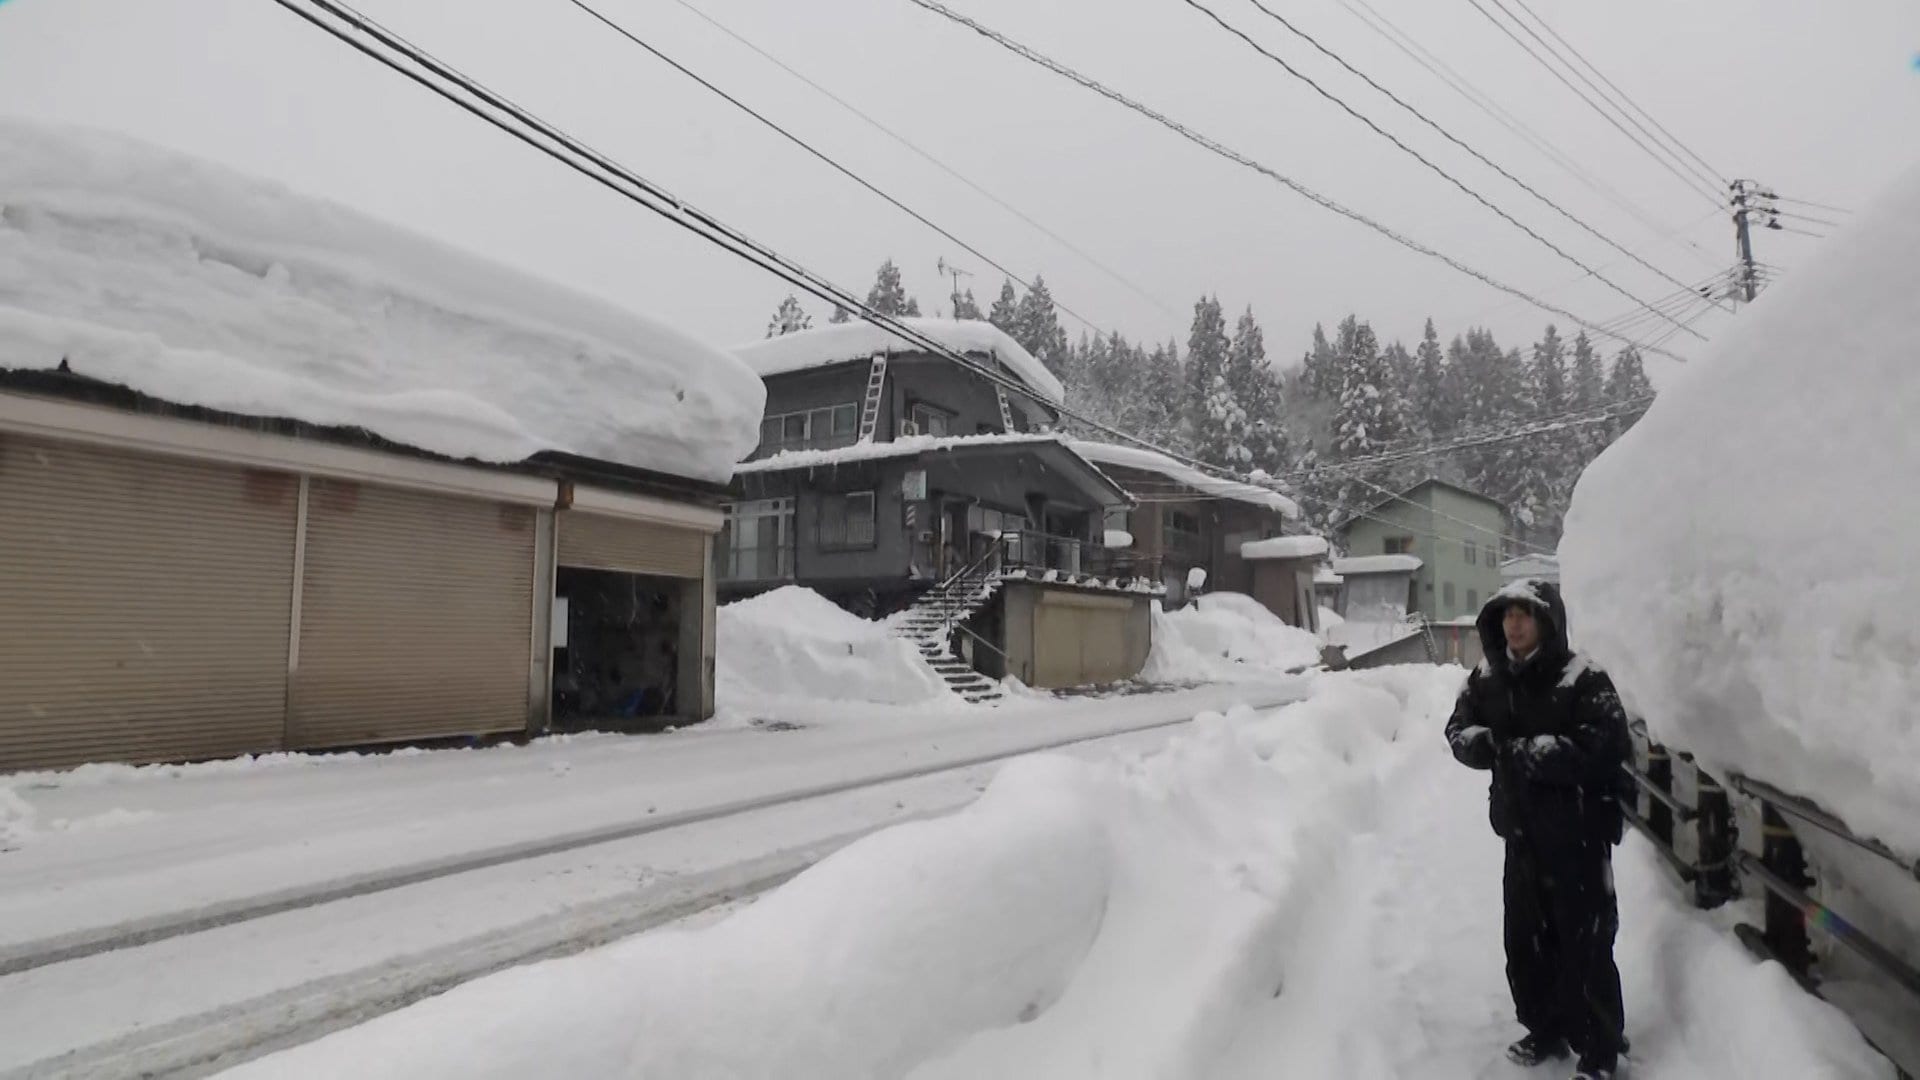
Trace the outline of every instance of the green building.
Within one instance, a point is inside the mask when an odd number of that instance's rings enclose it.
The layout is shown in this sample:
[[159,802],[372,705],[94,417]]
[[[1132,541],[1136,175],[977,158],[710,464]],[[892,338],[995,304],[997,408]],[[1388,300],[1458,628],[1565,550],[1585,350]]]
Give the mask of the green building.
[[1500,503],[1476,492],[1431,478],[1356,515],[1340,527],[1349,557],[1408,553],[1421,559],[1413,589],[1416,609],[1438,623],[1477,615],[1482,604],[1502,588],[1502,536],[1507,532],[1507,514]]

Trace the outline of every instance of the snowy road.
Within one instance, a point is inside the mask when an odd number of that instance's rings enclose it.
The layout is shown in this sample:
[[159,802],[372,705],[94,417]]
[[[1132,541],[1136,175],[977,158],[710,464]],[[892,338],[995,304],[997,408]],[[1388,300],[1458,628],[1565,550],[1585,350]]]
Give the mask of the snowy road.
[[[512,969],[240,1069],[246,1077],[884,1077],[1289,1078],[1503,1080],[1566,1075],[1568,1064],[1529,1073],[1498,1060],[1514,1031],[1504,985],[1499,928],[1499,844],[1486,829],[1484,777],[1455,765],[1438,733],[1459,673],[1412,668],[1322,678],[1308,701],[1263,715],[1244,713],[1183,728],[1160,748],[1031,757],[1002,769],[985,796],[960,812],[884,830],[848,846],[722,922],[640,935],[578,956]],[[1626,986],[1635,1080],[1890,1080],[1894,1072],[1833,1009],[1801,992],[1778,966],[1755,964],[1719,921],[1689,909],[1651,851],[1635,837],[1616,856],[1623,925],[1618,951]]]
[[0,1075],[131,1075],[177,1068],[189,1074],[354,1023],[506,966],[591,947],[773,885],[875,827],[962,807],[976,797],[1005,758],[1072,742],[1071,753],[1100,757],[1162,743],[1170,725],[1241,700],[1268,705],[1298,697],[1307,680],[1104,700],[1038,701],[1000,710],[912,721],[840,721],[790,731],[706,730],[659,739],[586,738],[495,750],[130,773],[124,769],[17,782],[36,828],[0,859],[0,932],[12,970],[0,979]]

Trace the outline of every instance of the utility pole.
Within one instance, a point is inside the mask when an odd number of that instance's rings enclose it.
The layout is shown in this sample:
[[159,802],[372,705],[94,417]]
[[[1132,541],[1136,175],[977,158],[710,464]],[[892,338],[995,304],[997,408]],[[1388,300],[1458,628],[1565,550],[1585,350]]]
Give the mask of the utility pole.
[[1752,180],[1735,180],[1729,186],[1733,219],[1736,228],[1737,252],[1740,263],[1740,288],[1746,302],[1751,303],[1758,293],[1758,276],[1752,250],[1751,227],[1755,218],[1762,228],[1781,229],[1774,201],[1776,194]]
[[964,276],[969,277],[974,276],[971,272],[963,270],[947,262],[943,256],[937,260],[937,270],[943,275],[951,277],[952,281],[950,316],[957,320],[960,295],[959,279]]

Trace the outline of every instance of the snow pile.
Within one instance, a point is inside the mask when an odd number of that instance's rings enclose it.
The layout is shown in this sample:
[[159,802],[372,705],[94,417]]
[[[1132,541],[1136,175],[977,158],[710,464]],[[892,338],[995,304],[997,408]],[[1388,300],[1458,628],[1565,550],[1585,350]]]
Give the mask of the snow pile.
[[746,708],[776,700],[851,701],[901,705],[953,700],[953,694],[911,643],[891,636],[883,624],[859,618],[804,587],[789,586],[717,609],[716,695],[720,709]]
[[739,360],[646,318],[467,254],[341,206],[120,136],[56,129],[0,118],[0,367],[52,370],[66,360],[74,371],[174,402],[244,414],[366,429],[395,442],[457,458],[507,463],[555,450],[720,483],[757,443],[765,387]]
[[34,807],[16,793],[11,786],[0,786],[0,852],[14,849],[24,845],[34,835],[36,814]]
[[[909,343],[880,326],[857,320],[781,335],[737,347],[732,351],[756,372],[765,377],[871,358],[876,353],[895,355],[925,355],[925,350]],[[1019,381],[1036,392],[1046,402],[1057,407],[1064,402],[1065,389],[1058,379],[1013,339],[989,322],[900,316],[894,321],[953,351],[971,357],[986,356],[998,361]]]
[[1317,535],[1297,535],[1276,537],[1258,541],[1243,542],[1240,549],[1241,558],[1249,561],[1317,558],[1328,554],[1329,546],[1325,538]]
[[1224,592],[1201,596],[1195,603],[1168,613],[1156,602],[1152,617],[1152,649],[1139,678],[1151,682],[1182,683],[1245,678],[1256,675],[1292,672],[1320,664],[1320,640],[1312,633],[1290,625],[1255,600],[1243,594]]
[[1920,273],[1912,255],[1920,240],[1920,170],[1916,170],[1802,267],[1771,289],[1662,394],[1644,419],[1588,469],[1576,491],[1559,557],[1577,645],[1609,670],[1627,700],[1663,741],[1696,754],[1709,768],[1737,770],[1817,801],[1859,830],[1920,857],[1920,557],[1913,539],[1920,526],[1920,374],[1913,343],[1920,335]]
[[[1200,471],[1163,454],[1142,448],[1081,440],[1071,442],[1072,448],[1083,457],[1097,465],[1127,468],[1150,473],[1175,481],[1199,494],[1241,502],[1277,512],[1290,519],[1300,518],[1298,503],[1276,491],[1261,486],[1229,480]],[[1166,497],[1164,490],[1147,493]]]

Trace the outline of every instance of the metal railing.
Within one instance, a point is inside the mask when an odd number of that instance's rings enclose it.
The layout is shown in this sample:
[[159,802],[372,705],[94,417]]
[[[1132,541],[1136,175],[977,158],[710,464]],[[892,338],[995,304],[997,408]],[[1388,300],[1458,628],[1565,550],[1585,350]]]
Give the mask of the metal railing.
[[[1897,867],[1920,884],[1920,861],[1904,858],[1880,842],[1854,833],[1844,822],[1805,799],[1745,776],[1731,774],[1725,787],[1698,767],[1689,754],[1671,754],[1648,736],[1643,725],[1635,725],[1636,750],[1643,748],[1647,767],[1624,766],[1636,784],[1639,797],[1621,802],[1628,822],[1648,838],[1681,880],[1693,888],[1695,906],[1712,909],[1739,895],[1743,873],[1764,892],[1763,924],[1737,923],[1735,933],[1755,955],[1780,962],[1807,991],[1823,998],[1810,929],[1817,929],[1913,996],[1920,1008],[1920,970],[1810,892],[1816,883],[1790,819],[1803,823]],[[1761,820],[1760,855],[1742,849],[1728,787],[1757,804]],[[1890,1046],[1862,1027],[1862,1037],[1893,1062],[1902,1080],[1911,1080],[1920,1070],[1920,1060],[1895,1058],[1903,1049]],[[1675,793],[1673,768],[1676,760],[1694,772],[1694,800],[1690,803]],[[1694,829],[1694,855],[1689,859],[1675,843],[1678,824]]]

